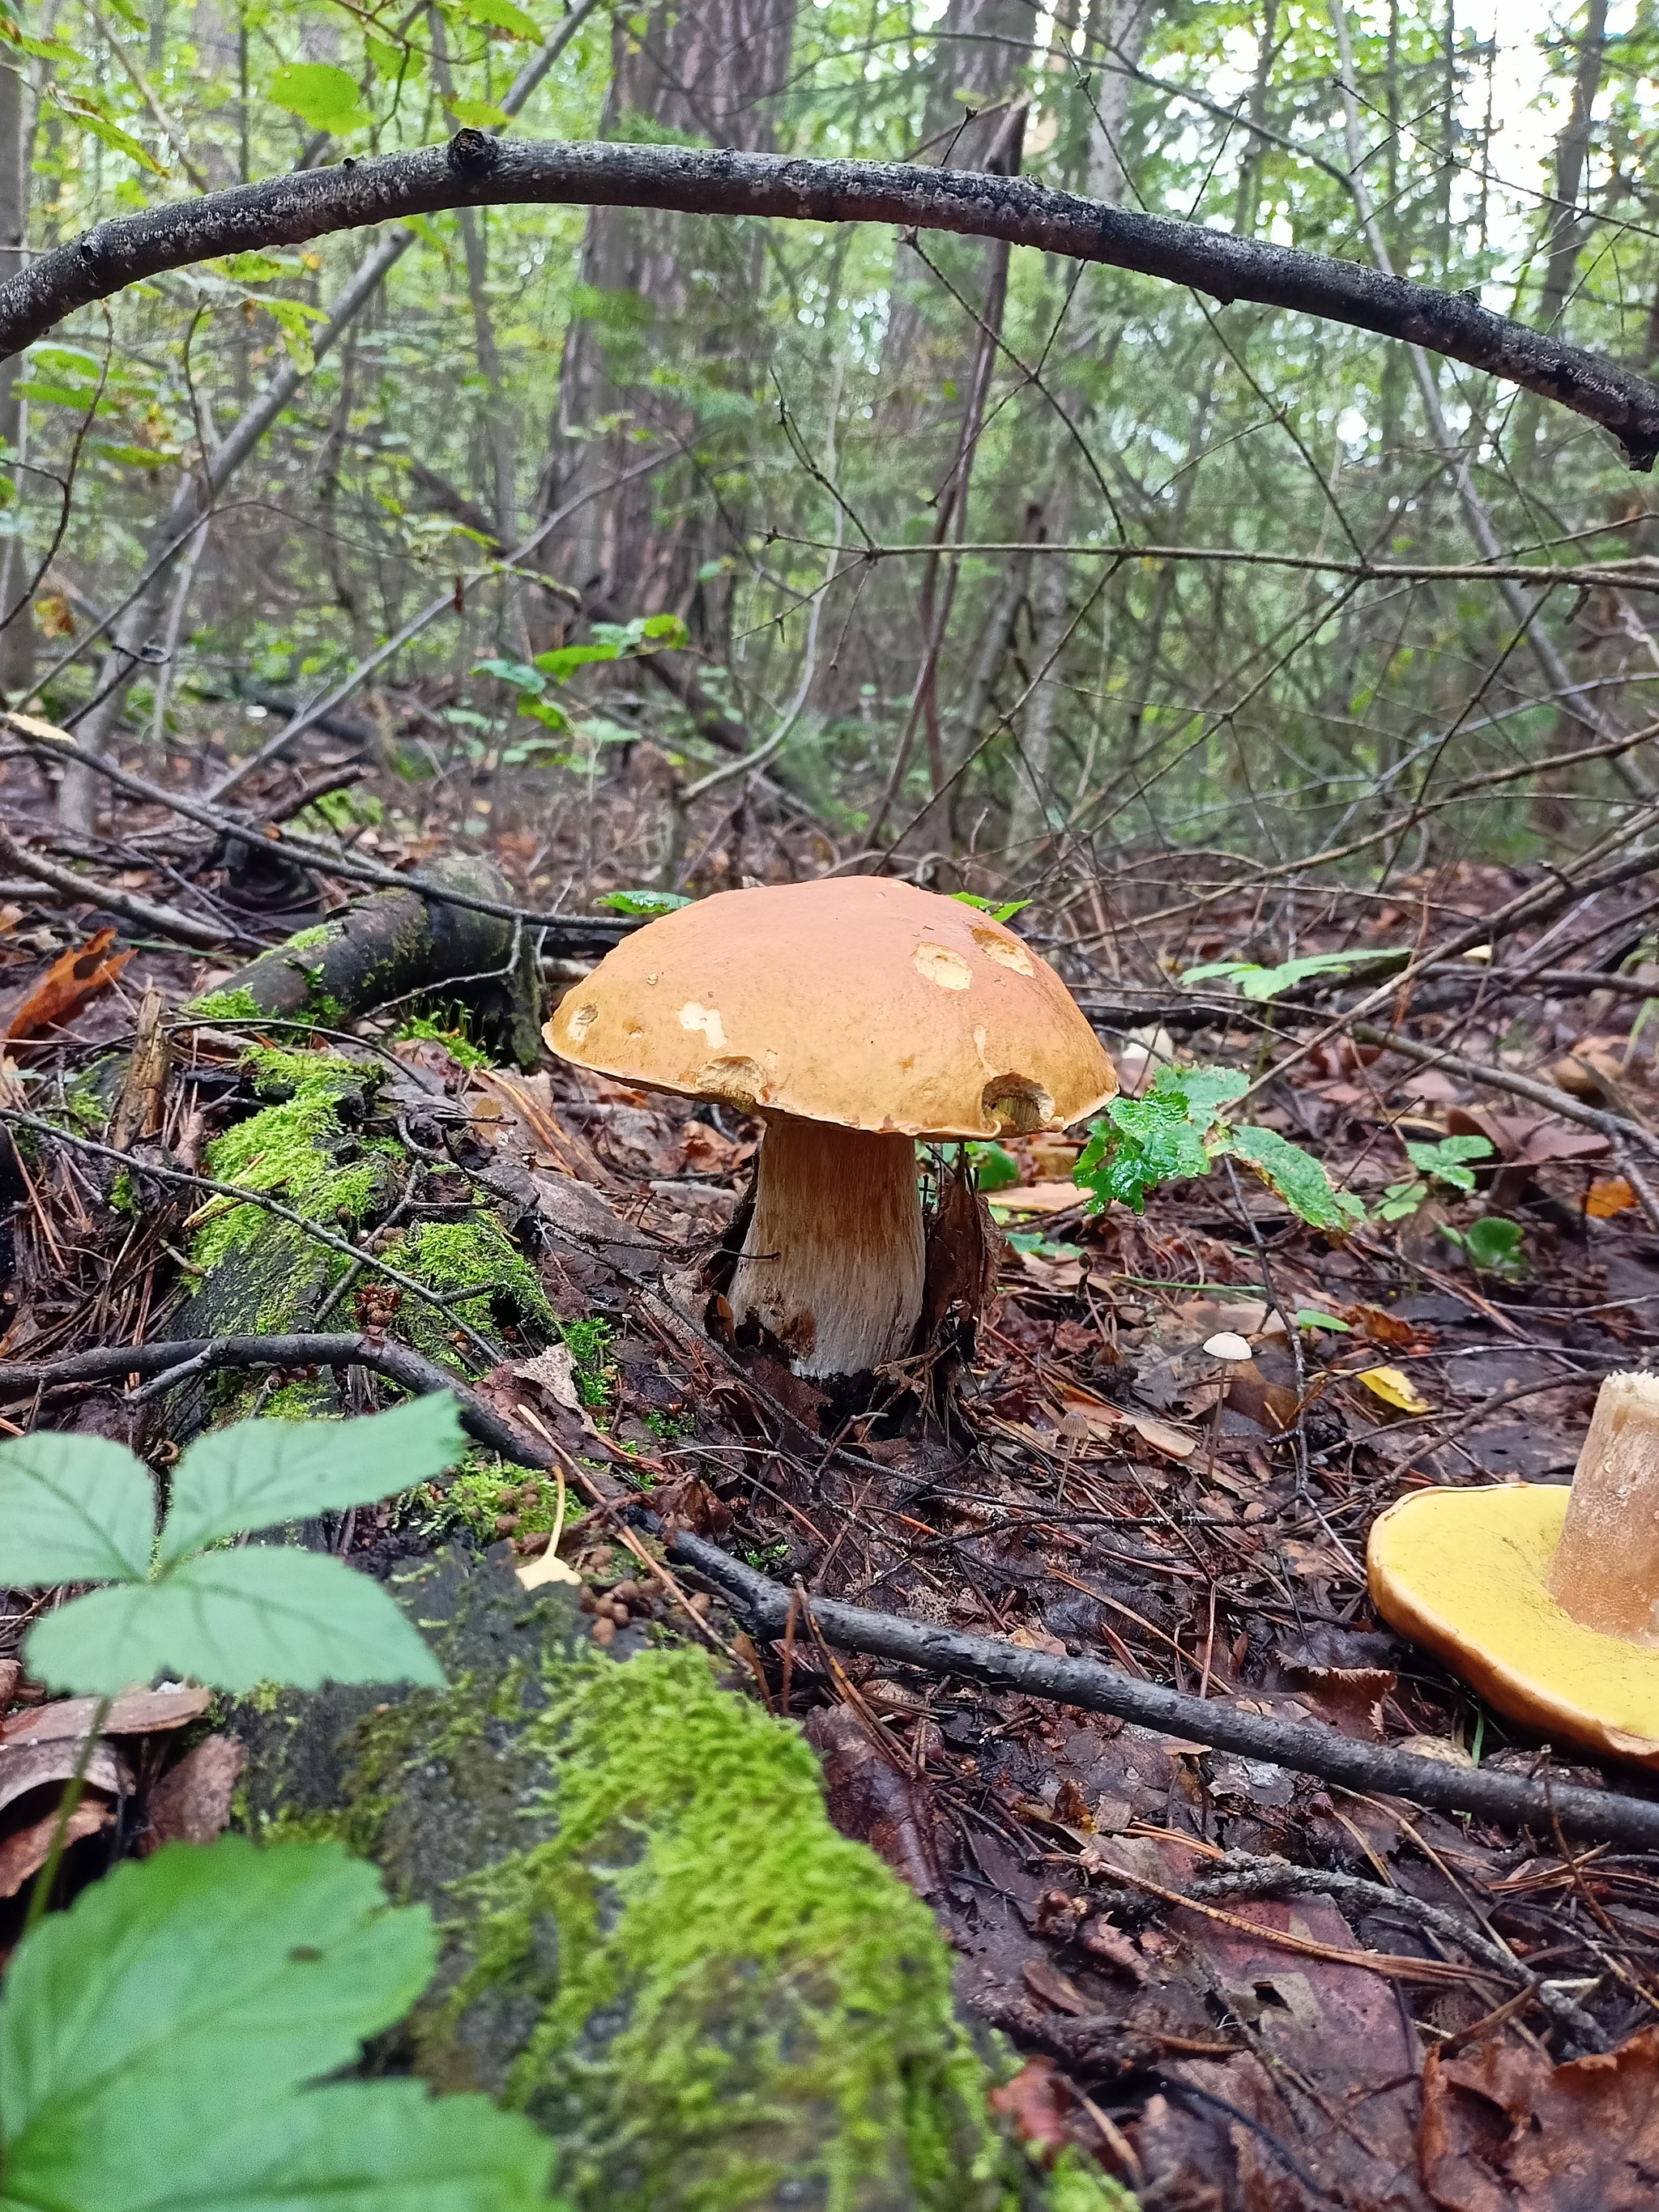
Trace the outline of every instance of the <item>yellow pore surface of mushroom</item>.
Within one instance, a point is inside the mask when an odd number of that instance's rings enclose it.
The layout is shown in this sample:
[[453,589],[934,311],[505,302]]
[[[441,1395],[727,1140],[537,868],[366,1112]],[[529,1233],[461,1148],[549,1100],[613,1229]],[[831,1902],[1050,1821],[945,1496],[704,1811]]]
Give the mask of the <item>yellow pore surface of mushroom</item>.
[[1566,1739],[1601,1753],[1659,1769],[1659,1650],[1583,1626],[1552,1595],[1547,1579],[1568,1511],[1570,1492],[1559,1486],[1516,1485],[1474,1490],[1419,1492],[1395,1504],[1373,1525],[1368,1553],[1369,1589],[1377,1611],[1395,1629],[1431,1650],[1504,1715],[1557,1742]]
[[1118,1088],[1111,1063],[1060,978],[1008,928],[965,903],[890,879],[855,877],[717,894],[660,918],[627,938],[563,998],[543,1034],[556,1054],[613,1077],[769,1114],[788,1114],[858,1130],[966,1139],[1064,1127],[1098,1109]]

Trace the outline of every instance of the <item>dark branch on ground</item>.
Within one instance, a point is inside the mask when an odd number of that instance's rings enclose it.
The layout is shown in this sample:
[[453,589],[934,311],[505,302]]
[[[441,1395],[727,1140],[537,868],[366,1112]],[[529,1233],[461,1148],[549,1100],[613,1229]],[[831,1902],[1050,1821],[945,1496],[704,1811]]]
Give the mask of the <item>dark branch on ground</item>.
[[[1241,1712],[1218,1701],[1200,1699],[1089,1661],[1070,1659],[814,1597],[811,1615],[827,1642],[939,1674],[964,1677],[1000,1688],[1115,1716],[1158,1732],[1307,1773],[1355,1791],[1389,1794],[1443,1810],[1550,1832],[1553,1817],[1566,1827],[1650,1849],[1659,1844],[1659,1803],[1450,1765],[1346,1737],[1329,1729]],[[670,1545],[670,1557],[702,1572],[762,1634],[770,1638],[784,1633],[791,1604],[790,1590],[748,1568],[704,1539],[682,1533]]]

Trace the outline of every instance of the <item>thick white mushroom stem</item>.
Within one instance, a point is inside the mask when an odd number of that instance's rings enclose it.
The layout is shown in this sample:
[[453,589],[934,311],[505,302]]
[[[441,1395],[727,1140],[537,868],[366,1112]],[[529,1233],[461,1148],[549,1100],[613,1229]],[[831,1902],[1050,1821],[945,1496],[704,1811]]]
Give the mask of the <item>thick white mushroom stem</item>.
[[791,1115],[769,1115],[760,1154],[754,1213],[728,1295],[736,1323],[756,1321],[780,1342],[797,1374],[819,1378],[854,1374],[903,1354],[910,1346],[922,1309],[926,1244],[912,1138],[862,1132]]
[[1546,1579],[1550,1594],[1583,1627],[1649,1646],[1659,1646],[1659,1376],[1631,1372],[1610,1375],[1601,1387],[1589,1430],[1577,1462],[1562,1534]]

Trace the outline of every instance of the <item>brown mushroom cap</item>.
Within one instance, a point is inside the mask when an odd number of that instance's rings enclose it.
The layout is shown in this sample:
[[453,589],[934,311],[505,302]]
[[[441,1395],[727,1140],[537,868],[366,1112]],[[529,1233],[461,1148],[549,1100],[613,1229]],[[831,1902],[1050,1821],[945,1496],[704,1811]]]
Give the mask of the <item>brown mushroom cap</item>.
[[850,1127],[924,1137],[979,1139],[1066,1126],[1100,1107],[1118,1089],[1112,1064],[1059,977],[1006,927],[963,902],[890,879],[855,877],[720,894],[665,915],[626,939],[562,999],[544,1033],[550,1048],[569,1061],[627,1081]]

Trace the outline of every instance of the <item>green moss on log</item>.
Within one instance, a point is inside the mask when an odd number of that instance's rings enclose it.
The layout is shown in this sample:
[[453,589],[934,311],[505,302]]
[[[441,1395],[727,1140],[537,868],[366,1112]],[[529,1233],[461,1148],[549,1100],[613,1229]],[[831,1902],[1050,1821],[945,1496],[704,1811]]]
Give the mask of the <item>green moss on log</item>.
[[924,1905],[868,1850],[836,1835],[826,1815],[817,1762],[795,1730],[717,1683],[704,1654],[631,1627],[602,1656],[568,1590],[521,1591],[501,1556],[469,1563],[459,1552],[392,1581],[393,1593],[433,1645],[453,1685],[446,1693],[331,1687],[231,1716],[250,1747],[246,1818],[256,1835],[335,1833],[380,1864],[394,1893],[430,1904],[446,1937],[440,1972],[386,2058],[444,2087],[477,2087],[525,2112],[559,2144],[559,2193],[580,2212],[1131,2212],[1131,2200],[1082,2161],[1042,2175],[992,2120],[987,2093],[1012,2063],[969,2034],[951,2003],[951,1956]]

